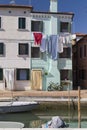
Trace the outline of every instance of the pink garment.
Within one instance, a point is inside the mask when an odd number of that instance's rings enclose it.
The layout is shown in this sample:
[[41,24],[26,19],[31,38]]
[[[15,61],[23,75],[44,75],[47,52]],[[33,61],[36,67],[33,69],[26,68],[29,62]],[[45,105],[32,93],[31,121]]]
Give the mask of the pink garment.
[[42,33],[33,33],[35,42],[35,45],[37,45],[41,44],[42,37]]

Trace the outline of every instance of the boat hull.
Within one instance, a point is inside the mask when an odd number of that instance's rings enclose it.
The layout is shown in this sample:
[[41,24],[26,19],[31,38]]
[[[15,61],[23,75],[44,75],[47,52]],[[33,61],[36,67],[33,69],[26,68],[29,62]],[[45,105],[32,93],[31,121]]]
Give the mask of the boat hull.
[[24,124],[20,122],[16,122],[4,121],[0,121],[0,128],[24,128]]
[[22,102],[14,102],[16,103],[11,103],[5,104],[5,103],[2,105],[0,105],[0,113],[7,113],[20,112],[24,112],[29,111],[36,108],[38,105],[38,103],[33,102],[35,103],[31,102],[33,103],[30,103],[26,102],[28,103]]

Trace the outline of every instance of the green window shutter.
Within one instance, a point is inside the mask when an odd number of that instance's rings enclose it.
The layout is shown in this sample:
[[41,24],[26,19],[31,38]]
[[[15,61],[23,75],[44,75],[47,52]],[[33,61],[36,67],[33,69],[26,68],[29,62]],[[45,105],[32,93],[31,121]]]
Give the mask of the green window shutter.
[[29,69],[25,70],[27,71],[27,80],[31,79],[30,78],[30,73]]
[[21,29],[25,29],[26,27],[26,19],[24,18],[19,18],[18,23],[18,28]]
[[34,21],[31,21],[31,31],[35,30],[34,29]]
[[39,31],[43,32],[43,21],[40,21]]
[[20,30],[21,26],[21,19],[19,17],[18,22],[18,27]]
[[27,43],[25,47],[26,47],[26,52],[25,52],[27,56],[29,54],[29,50],[28,52],[29,48]]
[[4,52],[4,44],[2,43],[0,43],[0,54],[3,54]]
[[19,80],[20,79],[19,75],[20,77],[20,70],[18,68],[16,71],[16,79]]
[[71,23],[68,23],[68,31],[70,34],[71,30]]
[[3,69],[0,69],[0,80],[3,80]]
[[58,24],[58,33],[60,33],[60,29],[61,23],[59,20],[57,24]]
[[1,16],[0,18],[0,29],[1,27]]

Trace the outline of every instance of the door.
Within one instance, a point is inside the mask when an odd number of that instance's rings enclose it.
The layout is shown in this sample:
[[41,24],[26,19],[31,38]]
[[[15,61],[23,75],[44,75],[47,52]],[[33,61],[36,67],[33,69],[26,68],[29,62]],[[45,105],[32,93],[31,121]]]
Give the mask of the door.
[[40,70],[32,70],[32,82],[31,80],[32,84],[32,90],[42,90],[42,71]]

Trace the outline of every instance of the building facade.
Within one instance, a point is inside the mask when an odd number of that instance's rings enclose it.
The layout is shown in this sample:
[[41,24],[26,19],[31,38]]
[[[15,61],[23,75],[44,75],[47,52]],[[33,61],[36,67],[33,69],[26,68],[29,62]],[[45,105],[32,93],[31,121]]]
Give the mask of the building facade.
[[78,87],[79,85],[81,89],[87,89],[87,35],[83,35],[80,39],[80,41],[79,39],[73,47],[73,83],[74,89],[78,89]]
[[[50,0],[50,11],[48,12],[41,12],[33,11],[33,10],[32,6],[26,6],[13,4],[5,5],[0,5],[0,89],[7,90],[47,90],[48,85],[51,81],[55,83],[61,84],[61,82],[66,81],[70,82],[70,86],[69,84],[70,89],[73,89],[72,84],[72,44],[70,39],[69,41],[69,36],[71,35],[71,31],[73,18],[74,13],[57,12],[57,0]],[[53,51],[57,54],[57,58],[52,58],[52,56],[47,50],[48,44],[45,48],[46,50],[42,51],[41,48],[41,44],[35,44],[35,35],[33,34],[41,34],[38,36],[46,36],[48,41],[46,42],[49,42],[50,38],[50,36],[57,36],[57,38],[60,38],[60,41],[64,39],[64,44],[60,44],[62,45],[62,52],[61,50],[59,54],[55,48],[56,44],[54,42],[55,46],[53,45],[54,50]],[[65,88],[67,90],[66,85]],[[65,39],[66,36],[66,41]]]

